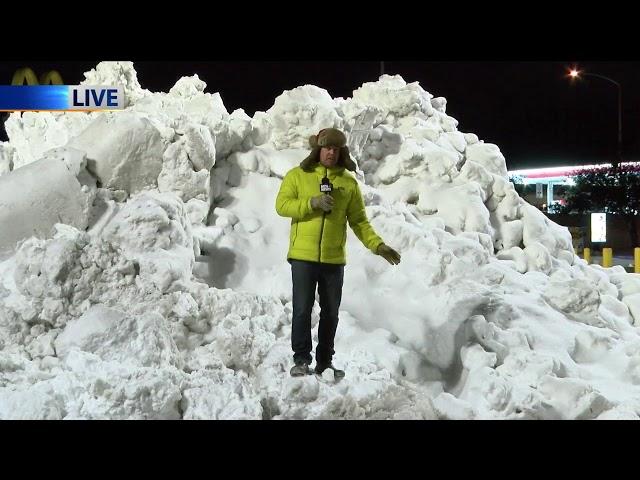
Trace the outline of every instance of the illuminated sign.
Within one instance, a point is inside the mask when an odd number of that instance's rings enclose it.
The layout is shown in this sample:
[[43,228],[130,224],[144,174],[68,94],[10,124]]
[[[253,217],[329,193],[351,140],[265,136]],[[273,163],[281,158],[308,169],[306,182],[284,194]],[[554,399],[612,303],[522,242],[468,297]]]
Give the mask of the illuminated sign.
[[591,213],[591,242],[597,242],[602,243],[606,242],[606,213]]

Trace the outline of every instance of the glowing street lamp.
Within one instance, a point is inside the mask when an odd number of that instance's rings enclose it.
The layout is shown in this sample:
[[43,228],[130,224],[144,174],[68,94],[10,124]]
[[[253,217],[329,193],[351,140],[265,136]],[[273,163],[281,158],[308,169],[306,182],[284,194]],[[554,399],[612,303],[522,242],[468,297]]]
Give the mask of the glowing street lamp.
[[611,78],[598,74],[581,71],[575,68],[570,70],[568,75],[573,80],[580,78],[580,76],[593,76],[607,81],[615,85],[618,90],[618,155],[616,160],[612,161],[614,168],[617,168],[618,164],[622,162],[622,100],[621,85]]

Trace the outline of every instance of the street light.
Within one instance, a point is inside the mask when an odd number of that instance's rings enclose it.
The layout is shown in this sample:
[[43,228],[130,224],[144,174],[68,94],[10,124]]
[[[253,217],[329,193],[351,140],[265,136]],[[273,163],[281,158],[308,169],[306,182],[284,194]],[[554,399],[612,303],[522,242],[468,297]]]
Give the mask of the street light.
[[577,70],[575,67],[569,72],[569,76],[573,79],[577,79],[581,76],[593,76],[607,81],[615,85],[618,90],[618,156],[617,161],[612,161],[613,167],[617,169],[618,163],[622,163],[622,96],[620,83],[608,77],[601,75]]

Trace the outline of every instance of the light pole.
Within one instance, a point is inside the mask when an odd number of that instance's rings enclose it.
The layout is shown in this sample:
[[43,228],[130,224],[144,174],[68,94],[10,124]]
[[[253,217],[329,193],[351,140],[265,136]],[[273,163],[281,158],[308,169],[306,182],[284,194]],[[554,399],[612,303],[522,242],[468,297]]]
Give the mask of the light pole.
[[615,85],[618,91],[618,155],[616,160],[612,162],[614,168],[617,168],[618,164],[622,162],[622,96],[620,83],[608,77],[598,74],[580,71],[574,68],[570,71],[569,76],[573,79],[579,78],[581,76],[593,76],[607,81]]

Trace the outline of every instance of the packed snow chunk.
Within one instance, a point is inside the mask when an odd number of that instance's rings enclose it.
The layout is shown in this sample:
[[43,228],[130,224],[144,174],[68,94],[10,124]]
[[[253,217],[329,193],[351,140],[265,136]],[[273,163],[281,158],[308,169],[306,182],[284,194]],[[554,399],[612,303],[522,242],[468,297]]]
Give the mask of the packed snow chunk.
[[[82,169],[82,156],[79,164],[65,162],[65,152],[44,158],[0,177],[0,252],[14,250],[17,242],[33,235],[43,238],[50,236],[52,227],[57,223],[62,223],[85,229],[88,225],[93,193],[87,186],[83,187],[77,177]],[[78,160],[78,156],[71,155],[67,157]]]
[[262,147],[258,147],[252,150],[259,159],[258,162],[262,162],[259,157],[264,157],[264,161],[270,165],[270,175],[280,178],[283,178],[289,170],[299,165],[302,159],[303,159],[308,155],[309,151],[308,149],[288,149],[276,151],[270,148]]
[[538,390],[559,415],[560,419],[575,420],[593,419],[597,417],[606,410],[610,409],[613,405],[592,386],[583,380],[570,378],[559,378],[548,376],[539,383]]
[[514,349],[505,358],[503,364],[496,368],[502,374],[512,378],[514,382],[536,388],[546,376],[563,377],[567,374],[564,365],[555,356],[526,349]]
[[444,113],[446,112],[446,107],[447,103],[446,98],[442,97],[436,97],[438,98],[433,98],[431,101],[432,106],[438,111]]
[[527,271],[538,271],[547,274],[551,274],[552,264],[552,258],[548,250],[541,243],[533,242],[526,246],[523,251],[527,257],[528,265]]
[[229,130],[237,141],[237,145],[230,151],[246,151],[253,148],[254,146],[252,134],[252,119],[248,116],[244,110],[240,108],[233,111],[229,118]]
[[457,398],[449,393],[443,392],[433,399],[433,404],[439,419],[460,420],[470,420],[475,417],[473,409],[469,403],[463,400]]
[[[8,364],[0,359],[2,366],[0,373],[0,418],[7,419],[179,419],[180,384],[184,374],[172,367],[162,368],[148,368],[102,361],[97,355],[72,349],[63,361],[51,356],[41,361]],[[15,375],[17,380],[6,383],[1,379]]]
[[92,307],[81,317],[67,324],[64,330],[55,340],[55,347],[58,357],[64,358],[72,348],[96,354],[104,360],[141,366],[157,367],[170,365],[181,368],[182,360],[164,318],[155,312],[139,315],[128,314],[118,309],[97,305]]
[[520,206],[523,202],[519,195],[511,183],[492,173],[493,183],[492,187],[493,193],[492,197],[488,199],[488,208],[494,212],[499,220],[512,221],[521,218]]
[[231,211],[221,207],[215,207],[212,212],[212,216],[210,219],[209,224],[213,224],[217,227],[224,229],[235,226],[239,222],[239,218],[233,213]]
[[190,125],[186,130],[185,135],[187,139],[186,146],[186,150],[190,161],[195,171],[206,170],[210,170],[215,163],[216,154],[215,139],[211,134],[210,130],[206,126],[200,125]]
[[185,203],[191,199],[196,199],[207,202],[209,201],[210,191],[210,174],[208,169],[195,170],[187,152],[187,145],[188,141],[186,137],[182,138],[168,147],[162,157],[162,168],[157,179],[158,188],[160,192],[171,192],[177,194]]
[[578,258],[578,260],[571,268],[572,276],[576,278],[582,278],[592,283],[601,295],[610,295],[616,297],[618,296],[617,286],[609,281],[608,269],[595,264],[588,265],[584,260]]
[[198,75],[181,77],[169,91],[169,96],[177,97],[190,98],[200,96],[204,91],[207,83],[200,79]]
[[9,142],[0,142],[0,176],[9,172],[13,170],[15,161],[14,158],[15,154],[15,148],[11,146]]
[[232,420],[251,419],[263,419],[263,411],[260,399],[247,374],[243,371],[235,372],[233,370],[223,367],[219,369],[211,370],[207,369],[194,372],[189,376],[186,387],[182,391],[181,407],[183,412],[183,419],[187,420],[208,419]]
[[581,331],[576,335],[574,348],[571,355],[574,360],[579,363],[584,363],[595,362],[599,360],[611,350],[615,343],[614,334],[610,331],[601,329],[599,330],[585,330]]
[[187,212],[189,219],[193,225],[199,225],[205,222],[209,212],[209,204],[204,201],[192,198],[185,203],[185,208]]
[[11,146],[14,150],[13,159],[13,170],[17,169],[40,159],[47,150],[65,146],[69,140],[86,128],[100,113],[94,112],[89,113],[77,112],[13,112],[5,123],[5,127]]
[[639,326],[640,324],[640,293],[633,293],[635,294],[628,295],[622,298],[622,302],[629,308],[629,311],[634,320],[634,325]]
[[613,408],[604,412],[597,417],[596,416],[596,420],[640,420],[640,417],[635,409],[630,406],[624,405],[618,405]]
[[582,279],[573,279],[565,281],[549,281],[544,291],[543,296],[546,301],[553,307],[557,309],[575,321],[594,326],[605,326],[604,321],[598,316],[598,309],[600,302],[600,294],[590,283]]
[[640,279],[634,277],[623,280],[619,285],[619,290],[622,297],[625,297],[633,294],[640,293]]
[[519,248],[522,244],[523,224],[521,220],[514,220],[512,221],[492,222],[492,224],[496,230],[496,235],[495,248],[498,250],[515,248]]
[[616,325],[616,322],[626,322],[626,324],[633,324],[634,320],[630,313],[629,308],[627,305],[614,296],[602,294],[600,298],[601,302],[597,312],[604,320],[608,325]]
[[272,127],[270,142],[274,144],[276,149],[299,148],[309,148],[308,140],[311,135],[316,135],[321,129],[330,127],[341,128],[343,121],[336,111],[336,103],[326,90],[312,85],[305,85],[285,92],[276,98],[273,106],[267,111],[268,119]]
[[226,366],[235,370],[241,369],[252,373],[260,363],[262,358],[275,343],[276,337],[272,330],[280,324],[278,320],[261,315],[251,318],[231,314],[226,316],[221,324],[214,327],[216,349],[222,356]]
[[[247,151],[253,147],[251,119],[242,109],[238,109],[229,114],[225,114],[205,112],[202,122],[207,124],[211,130],[212,136],[215,136],[216,148],[216,161],[224,159],[232,153],[236,151]],[[217,115],[222,115],[220,118],[216,119]]]
[[456,177],[455,183],[460,184],[467,184],[471,182],[477,183],[480,187],[483,202],[486,202],[493,194],[494,175],[483,166],[475,162],[467,160],[460,170],[460,175]]
[[60,332],[59,329],[52,329],[47,332],[38,335],[38,329],[32,328],[31,332],[32,336],[37,335],[27,346],[27,350],[32,359],[48,357],[53,357],[56,355],[55,348],[55,339]]
[[451,253],[454,257],[471,265],[483,265],[488,263],[490,253],[482,242],[478,240],[478,236],[483,234],[475,232],[463,232],[458,235],[449,237],[441,243],[441,249]]
[[456,150],[461,153],[465,152],[467,144],[464,136],[461,132],[456,131],[452,132],[445,132],[439,137],[444,140]]
[[265,144],[271,136],[272,132],[272,127],[267,112],[257,111],[251,120],[251,140],[255,147]]
[[486,366],[480,366],[469,371],[467,379],[460,397],[470,403],[480,418],[507,419],[538,419],[553,418],[542,397],[536,390],[524,385],[513,382],[511,378],[502,374],[496,369]]
[[[261,148],[251,149],[249,152],[238,152],[234,153],[227,158],[228,163],[232,165],[237,165],[243,173],[252,172],[257,172],[263,175],[269,176],[271,172],[270,160],[268,150]],[[296,165],[287,164],[288,169]],[[302,155],[298,158],[304,158]]]
[[[485,204],[490,213],[491,224],[498,230],[503,228],[504,224],[516,221],[520,221],[519,205],[522,201],[514,191],[512,196],[508,195],[509,190],[504,188],[504,180],[491,173],[493,180],[490,190],[490,192]],[[500,233],[496,231],[496,240],[500,238]],[[522,227],[519,235],[522,236]]]
[[64,418],[66,413],[63,400],[50,382],[41,382],[29,388],[0,388],[0,420],[60,420]]
[[102,187],[134,193],[147,188],[154,188],[157,184],[157,178],[162,168],[162,159],[165,146],[158,131],[148,119],[128,111],[102,114],[77,136],[69,141],[68,145],[87,152],[87,167],[99,180]]
[[400,76],[382,75],[377,82],[367,82],[353,92],[353,100],[365,105],[373,105],[384,112],[384,117],[388,123],[393,123],[394,119],[421,114],[425,117],[433,115],[433,107],[431,103],[432,95],[427,92],[416,82],[409,84]]
[[478,136],[472,133],[465,133],[464,136],[467,145],[471,145],[475,144],[479,142],[479,140]]
[[424,141],[419,143],[412,139],[407,139],[402,145],[398,154],[387,155],[381,165],[376,172],[379,181],[386,184],[393,183],[403,176],[414,176],[423,175],[430,179],[439,180],[446,182],[451,180],[458,158],[456,153],[444,149],[428,141]]
[[539,210],[535,207],[523,201],[521,208],[523,227],[523,242],[526,247],[532,243],[537,242],[545,246],[549,253],[554,257],[558,257],[561,251],[567,251],[574,257],[571,233],[567,228],[554,223]]
[[503,260],[509,260],[514,262],[515,269],[520,273],[526,273],[529,268],[529,260],[527,254],[520,248],[515,246],[508,249],[502,250],[497,253],[497,258]]
[[462,365],[469,370],[482,367],[489,367],[494,368],[497,363],[497,354],[494,352],[488,352],[480,344],[473,344],[469,346],[463,346],[460,351]]
[[64,360],[63,368],[70,373],[61,376],[68,378],[67,385],[57,386],[58,392],[64,397],[67,411],[66,419],[180,419],[181,385],[184,381],[185,374],[174,367],[141,367],[102,360],[95,354],[74,349],[69,351]]
[[[21,296],[9,295],[5,304],[6,312],[12,320],[7,328],[15,334],[13,342],[27,345],[43,331],[32,331],[36,327],[50,327],[61,328],[71,319],[79,317],[93,304],[100,303],[111,305],[119,304],[128,311],[145,312],[149,310],[146,302],[151,302],[155,308],[159,306],[157,302],[163,283],[156,287],[151,282],[159,283],[158,277],[146,272],[144,276],[140,276],[141,255],[122,248],[115,236],[110,239],[95,238],[70,226],[57,223],[54,238],[46,241],[33,237],[25,241],[18,250],[15,259],[15,289]],[[167,257],[170,261],[175,252],[151,252],[158,260],[158,268],[163,268]],[[0,322],[0,339],[3,333],[3,326]],[[35,325],[29,332],[29,326]]]
[[488,170],[488,171],[504,178],[508,177],[505,158],[496,145],[487,143],[473,143],[475,144],[468,145],[465,152],[466,160],[475,162],[481,165]]
[[103,239],[120,246],[130,259],[138,262],[141,280],[148,280],[163,292],[173,287],[178,288],[191,280],[191,274],[195,259],[195,254],[191,224],[184,204],[174,194],[161,194],[150,191],[135,195],[116,215],[103,231]]
[[94,188],[96,185],[95,177],[91,176],[87,170],[87,161],[85,152],[71,147],[58,147],[47,151],[43,155],[43,159],[55,158],[62,160],[69,171],[71,173],[79,180],[82,185],[86,185]]
[[85,80],[80,85],[99,85],[122,86],[124,90],[125,98],[125,106],[129,106],[135,103],[141,99],[151,94],[148,90],[143,89],[140,84],[137,77],[137,73],[132,62],[128,61],[105,61],[99,63],[95,68],[84,74]]
[[627,361],[625,372],[625,376],[632,385],[640,385],[640,343],[635,339],[626,344],[623,351]]
[[443,219],[448,230],[455,235],[462,232],[476,232],[488,234],[493,236],[494,232],[490,224],[490,215],[482,200],[480,188],[477,183],[473,182],[468,184],[453,186],[446,184],[439,187],[434,186],[425,188],[421,193],[417,206],[423,213],[433,213],[437,210],[437,216]]

